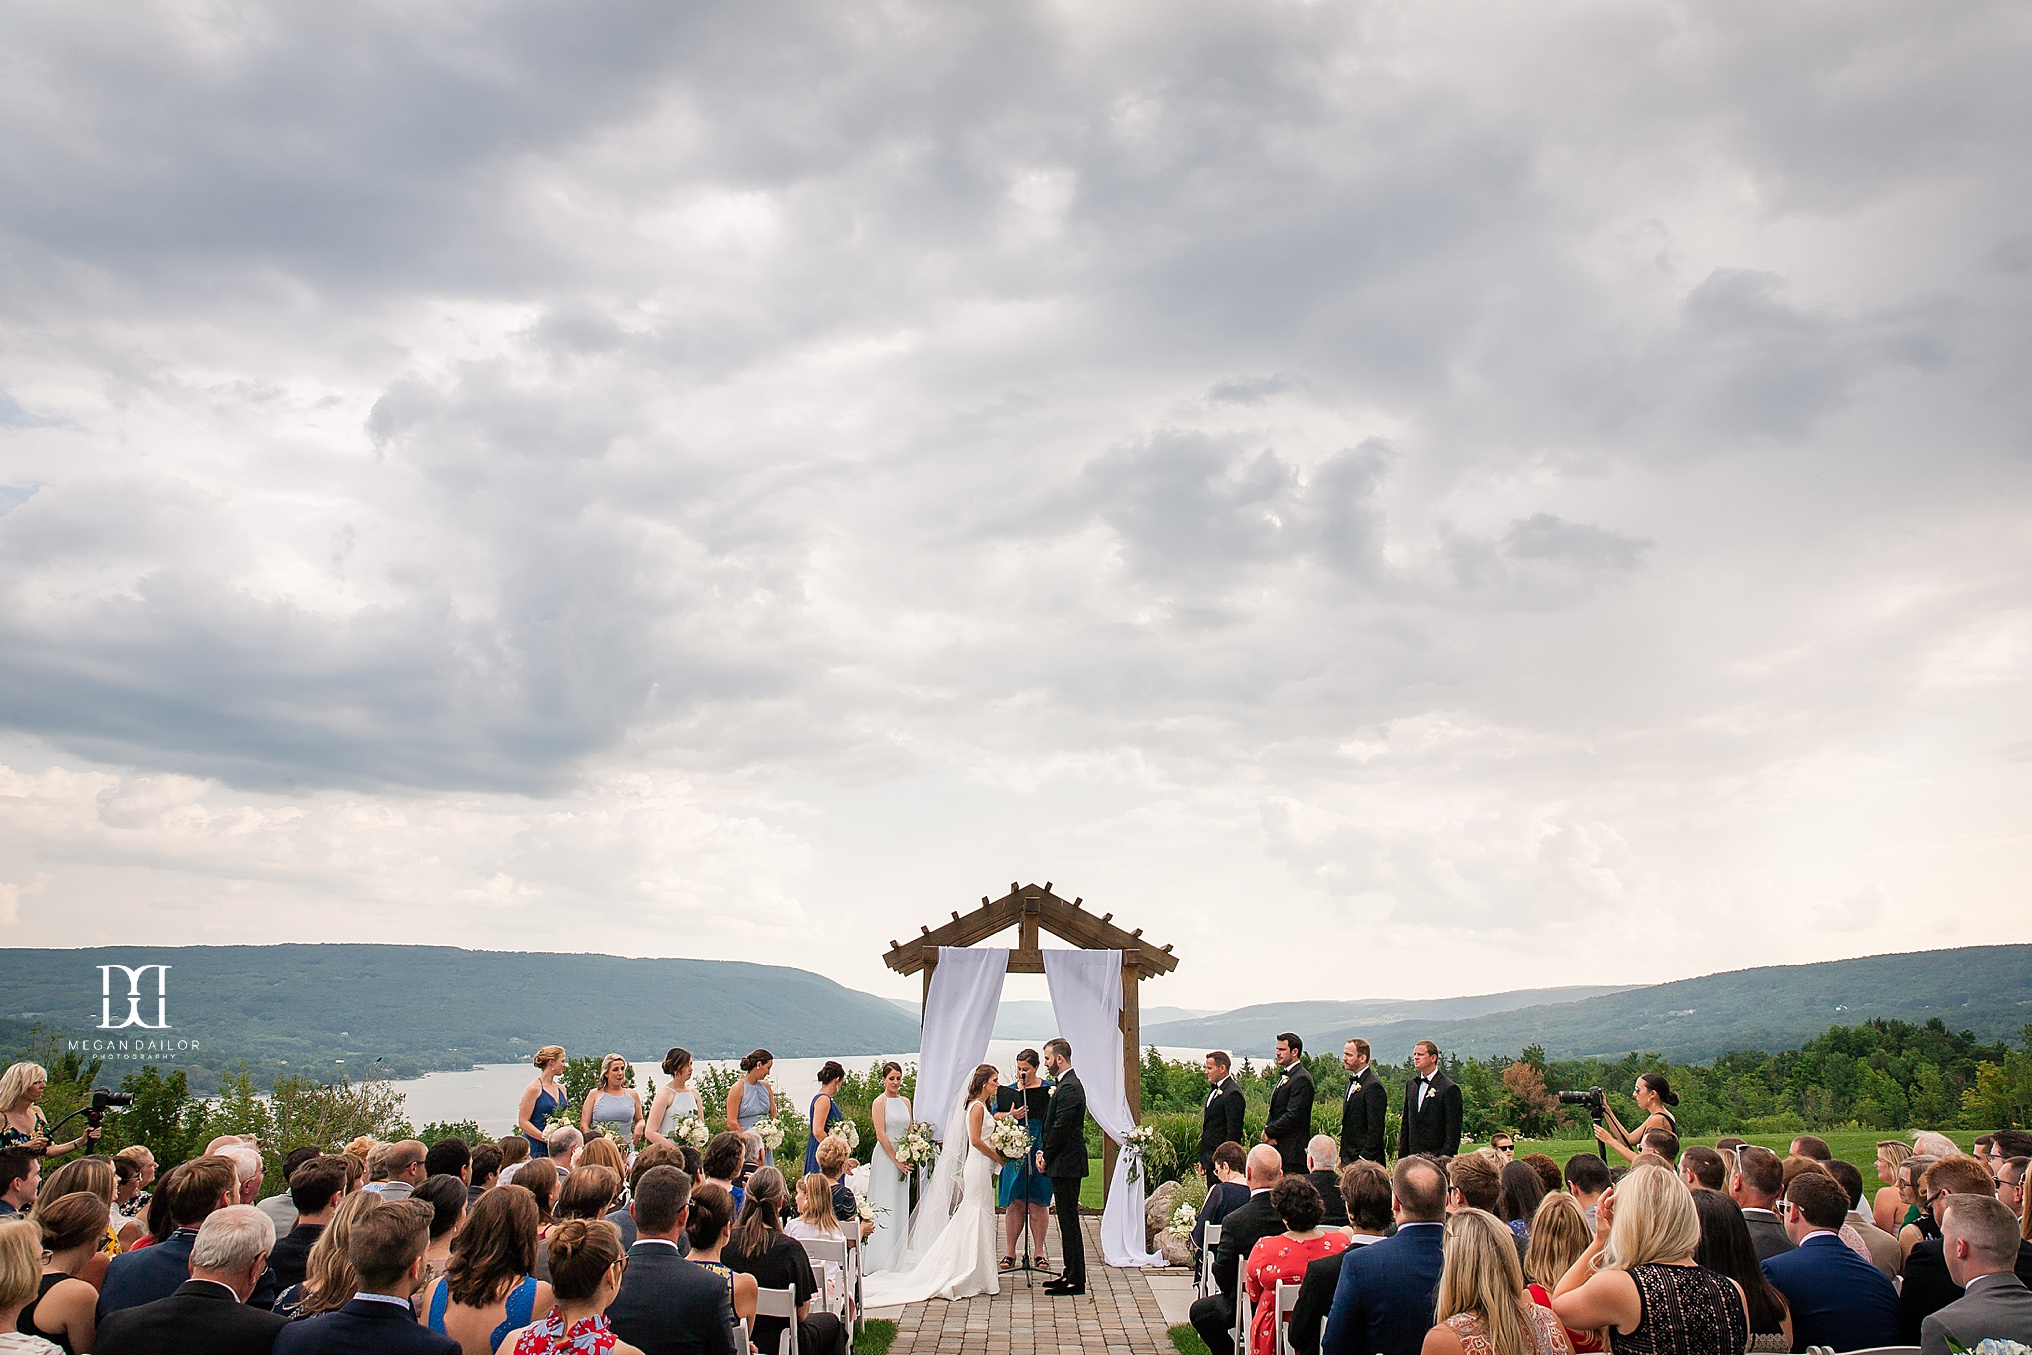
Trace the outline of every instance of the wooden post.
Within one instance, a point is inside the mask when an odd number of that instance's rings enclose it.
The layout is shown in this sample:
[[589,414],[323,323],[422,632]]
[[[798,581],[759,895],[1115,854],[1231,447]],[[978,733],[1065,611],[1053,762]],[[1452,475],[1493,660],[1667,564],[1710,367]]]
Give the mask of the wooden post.
[[937,963],[936,952],[933,951],[922,969],[923,981],[923,996],[920,1009],[920,1049],[922,1045],[923,1024],[928,1008],[929,995],[933,976]]

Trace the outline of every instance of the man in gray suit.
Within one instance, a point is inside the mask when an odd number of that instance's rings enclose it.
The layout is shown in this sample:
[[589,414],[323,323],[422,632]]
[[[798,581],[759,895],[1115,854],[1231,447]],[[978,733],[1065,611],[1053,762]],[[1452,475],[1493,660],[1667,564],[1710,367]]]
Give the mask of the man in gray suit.
[[606,1313],[615,1335],[649,1355],[735,1355],[735,1324],[725,1281],[704,1267],[678,1255],[690,1209],[691,1182],[686,1173],[673,1166],[655,1166],[640,1175],[630,1207],[638,1231],[620,1289]]
[[1794,1248],[1794,1244],[1774,1210],[1783,1186],[1783,1166],[1774,1152],[1761,1146],[1746,1145],[1738,1150],[1738,1170],[1730,1184],[1730,1193],[1741,1209],[1760,1263]]
[[1922,1322],[1921,1355],[1948,1355],[1950,1337],[1964,1349],[1974,1349],[1979,1341],[1995,1338],[2032,1345],[2032,1292],[2014,1273],[2020,1243],[2018,1221],[2007,1205],[1985,1195],[1954,1194],[1946,1197],[1946,1216],[1942,1225],[1944,1261],[1953,1280],[1965,1290],[1964,1296],[1927,1316]]

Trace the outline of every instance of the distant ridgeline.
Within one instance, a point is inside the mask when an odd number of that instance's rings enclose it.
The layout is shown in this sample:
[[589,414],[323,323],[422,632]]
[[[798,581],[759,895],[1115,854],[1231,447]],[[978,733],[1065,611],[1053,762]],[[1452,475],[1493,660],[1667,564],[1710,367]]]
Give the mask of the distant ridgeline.
[[729,961],[623,958],[598,955],[488,952],[429,946],[331,944],[307,945],[0,950],[0,1040],[19,1048],[35,1027],[106,1060],[100,1080],[113,1082],[149,1063],[184,1070],[196,1090],[215,1088],[220,1073],[246,1064],[262,1087],[283,1074],[406,1077],[428,1071],[523,1059],[546,1043],[562,1044],[573,1054],[621,1052],[640,1059],[681,1044],[703,1059],[733,1056],[762,1045],[782,1057],[873,1054],[916,1048],[917,1021],[891,1003],[799,969]]

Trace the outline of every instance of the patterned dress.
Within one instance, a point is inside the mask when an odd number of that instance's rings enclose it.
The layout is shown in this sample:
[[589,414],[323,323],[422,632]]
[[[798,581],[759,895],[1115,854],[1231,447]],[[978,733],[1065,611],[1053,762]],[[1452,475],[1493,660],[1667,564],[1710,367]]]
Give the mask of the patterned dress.
[[1273,1355],[1276,1348],[1276,1321],[1275,1289],[1278,1282],[1302,1283],[1310,1261],[1343,1252],[1351,1245],[1349,1234],[1329,1230],[1316,1238],[1298,1242],[1281,1233],[1259,1240],[1246,1260],[1245,1285],[1253,1310],[1250,1345],[1251,1355]]
[[[1532,1329],[1534,1355],[1564,1355],[1570,1348],[1565,1330],[1550,1310],[1532,1304],[1525,1307]],[[1442,1324],[1455,1333],[1462,1343],[1464,1355],[1495,1355],[1495,1346],[1480,1315],[1470,1312],[1463,1312],[1450,1317]]]
[[1615,1355],[1742,1355],[1749,1343],[1748,1321],[1743,1302],[1731,1280],[1700,1266],[1654,1263],[1635,1267],[1628,1271],[1640,1294],[1641,1316],[1637,1328],[1626,1334],[1610,1329],[1610,1346]]
[[561,1311],[554,1306],[542,1321],[525,1329],[513,1348],[512,1355],[601,1355],[611,1352],[618,1341],[603,1313],[580,1320],[566,1329]]

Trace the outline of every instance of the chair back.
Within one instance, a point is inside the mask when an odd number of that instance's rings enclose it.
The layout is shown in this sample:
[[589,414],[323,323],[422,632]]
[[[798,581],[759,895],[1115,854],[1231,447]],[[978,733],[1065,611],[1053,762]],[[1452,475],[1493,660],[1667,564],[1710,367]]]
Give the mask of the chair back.
[[1198,1270],[1195,1280],[1196,1295],[1203,1298],[1212,1292],[1212,1262],[1222,1234],[1221,1224],[1208,1222],[1203,1229],[1203,1242]]
[[779,1344],[777,1355],[798,1355],[797,1340],[798,1336],[797,1303],[795,1290],[787,1288],[778,1289],[758,1288],[756,1317],[787,1318],[786,1330]]
[[1295,1309],[1302,1285],[1297,1282],[1281,1280],[1276,1283],[1274,1291],[1276,1320],[1274,1329],[1277,1355],[1293,1355],[1289,1339],[1289,1324],[1292,1313]]

